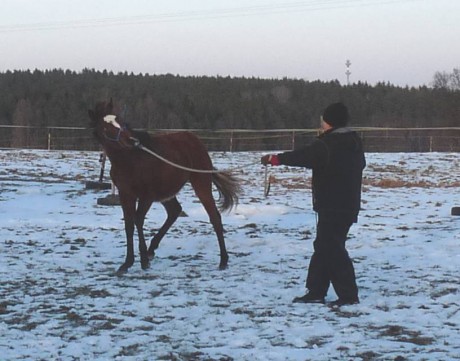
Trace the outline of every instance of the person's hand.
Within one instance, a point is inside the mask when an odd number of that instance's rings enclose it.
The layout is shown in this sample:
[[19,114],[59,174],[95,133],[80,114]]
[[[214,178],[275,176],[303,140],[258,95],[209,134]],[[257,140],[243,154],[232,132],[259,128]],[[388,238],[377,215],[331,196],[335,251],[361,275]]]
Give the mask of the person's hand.
[[265,155],[261,157],[261,164],[266,166],[269,165],[275,166],[280,164],[279,160],[277,155]]
[[261,164],[266,166],[266,165],[270,164],[270,159],[271,155],[265,155],[261,157]]

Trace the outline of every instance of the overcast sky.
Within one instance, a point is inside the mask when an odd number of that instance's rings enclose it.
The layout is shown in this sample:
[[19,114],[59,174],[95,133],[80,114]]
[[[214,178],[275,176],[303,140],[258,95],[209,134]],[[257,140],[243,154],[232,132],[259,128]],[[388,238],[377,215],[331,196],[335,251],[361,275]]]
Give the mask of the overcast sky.
[[337,79],[346,85],[346,60],[350,58],[350,82],[364,81],[372,84],[381,81],[403,86],[429,85],[435,71],[449,71],[460,66],[460,0],[342,0],[304,1],[286,0],[70,0],[0,0],[0,71],[20,69],[69,69],[79,71],[85,68],[123,72],[158,74],[239,76],[269,78],[292,78],[324,81]]

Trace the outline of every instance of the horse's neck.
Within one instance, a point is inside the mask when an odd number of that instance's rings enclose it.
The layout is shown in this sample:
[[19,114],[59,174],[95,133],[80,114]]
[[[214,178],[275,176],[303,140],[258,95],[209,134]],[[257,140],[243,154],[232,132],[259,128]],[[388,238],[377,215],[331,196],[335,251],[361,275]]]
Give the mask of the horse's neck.
[[111,164],[116,166],[120,164],[125,164],[126,162],[127,157],[129,157],[129,150],[125,149],[119,149],[112,147],[108,146],[107,144],[103,144],[103,149],[104,147],[105,152],[111,163]]

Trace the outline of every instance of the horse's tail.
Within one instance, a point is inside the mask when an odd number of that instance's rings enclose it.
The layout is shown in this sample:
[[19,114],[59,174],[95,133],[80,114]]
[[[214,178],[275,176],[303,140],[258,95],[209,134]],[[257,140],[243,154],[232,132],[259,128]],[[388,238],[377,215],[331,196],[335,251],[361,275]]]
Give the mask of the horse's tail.
[[224,171],[212,173],[212,180],[216,187],[219,193],[218,205],[220,210],[223,211],[231,210],[235,206],[238,204],[239,196],[242,190],[240,184],[240,180],[229,172]]

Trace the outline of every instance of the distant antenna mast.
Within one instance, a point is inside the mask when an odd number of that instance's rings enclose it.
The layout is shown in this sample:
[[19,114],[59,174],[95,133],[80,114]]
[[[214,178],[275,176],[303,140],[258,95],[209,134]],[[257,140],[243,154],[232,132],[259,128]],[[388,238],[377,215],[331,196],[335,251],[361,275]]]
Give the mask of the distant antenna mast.
[[348,58],[345,63],[345,64],[347,68],[345,73],[347,77],[347,85],[350,85],[349,78],[351,74],[350,68],[351,64],[351,62]]

